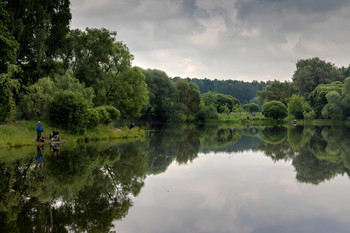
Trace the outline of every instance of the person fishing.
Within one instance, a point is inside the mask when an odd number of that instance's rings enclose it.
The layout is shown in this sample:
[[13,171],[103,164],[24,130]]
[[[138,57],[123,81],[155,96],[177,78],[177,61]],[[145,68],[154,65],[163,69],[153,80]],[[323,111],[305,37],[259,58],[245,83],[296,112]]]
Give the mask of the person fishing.
[[39,120],[36,127],[37,133],[37,143],[41,138],[41,134],[43,130],[42,125],[41,127],[41,123]]
[[59,132],[55,127],[52,133],[50,133],[50,139],[56,141],[60,141]]

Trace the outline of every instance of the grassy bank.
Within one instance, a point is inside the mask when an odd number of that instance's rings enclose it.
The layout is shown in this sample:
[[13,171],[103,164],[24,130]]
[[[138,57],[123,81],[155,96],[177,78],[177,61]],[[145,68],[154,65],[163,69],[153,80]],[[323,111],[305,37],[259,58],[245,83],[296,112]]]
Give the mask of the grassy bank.
[[[242,114],[236,113],[230,114],[219,114],[219,118],[215,119],[207,120],[207,123],[211,124],[220,123],[224,123],[232,125],[252,125],[259,126],[282,125],[294,125],[294,119],[291,115],[282,120],[275,120],[270,118],[266,118],[260,113],[253,116],[251,114],[243,113]],[[344,121],[336,121],[328,119],[316,119],[312,120],[296,119],[296,125],[319,126],[332,126],[345,125],[350,127],[350,120]]]
[[[72,134],[63,130],[59,129],[61,139],[66,143],[70,143],[74,144],[80,142],[103,140],[126,139],[144,138],[145,134],[144,130],[137,127],[130,129],[126,127],[118,128],[114,128],[111,123],[110,125],[101,125],[80,135]],[[36,139],[36,121],[21,121],[14,124],[2,125],[0,127],[0,148],[7,148],[18,147],[37,144]],[[54,126],[52,126],[42,121],[42,125],[44,130],[42,135],[49,138],[49,133],[53,131]]]
[[217,119],[212,119],[207,121],[207,123],[224,123],[236,125],[245,125],[249,124],[258,125],[275,125],[286,124],[288,120],[279,120],[279,121],[271,119],[266,118],[261,114],[257,114],[253,115],[245,113],[231,113],[229,114],[219,114],[219,118]]

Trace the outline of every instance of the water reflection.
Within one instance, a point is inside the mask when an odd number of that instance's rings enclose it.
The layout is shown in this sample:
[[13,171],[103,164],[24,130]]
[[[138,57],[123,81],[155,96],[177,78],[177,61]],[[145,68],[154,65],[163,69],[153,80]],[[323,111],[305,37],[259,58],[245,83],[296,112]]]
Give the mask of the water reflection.
[[[195,128],[185,128],[167,129],[151,131],[146,141],[120,144],[101,143],[83,144],[73,147],[56,144],[51,146],[49,152],[43,147],[38,146],[35,151],[12,155],[13,151],[0,151],[0,232],[109,232],[112,226],[113,221],[124,218],[132,205],[132,198],[140,193],[147,175],[164,173],[173,161],[180,165],[186,165],[197,159],[199,153],[238,152],[250,151],[257,152],[262,152],[273,161],[290,161],[295,170],[296,179],[301,183],[318,184],[331,179],[340,174],[349,174],[350,158],[350,129],[341,127],[304,127],[298,125],[290,128],[280,127],[272,127],[258,128],[250,126],[239,129],[226,127],[210,126]],[[10,159],[4,154],[11,154]]]

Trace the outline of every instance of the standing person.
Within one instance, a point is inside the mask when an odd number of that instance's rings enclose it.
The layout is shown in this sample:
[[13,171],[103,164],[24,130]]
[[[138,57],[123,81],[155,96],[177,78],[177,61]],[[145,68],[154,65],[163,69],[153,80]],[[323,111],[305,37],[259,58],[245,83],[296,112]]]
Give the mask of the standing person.
[[36,129],[37,131],[37,141],[39,141],[41,137],[41,133],[43,130],[42,125],[41,127],[41,123],[42,122],[38,121]]

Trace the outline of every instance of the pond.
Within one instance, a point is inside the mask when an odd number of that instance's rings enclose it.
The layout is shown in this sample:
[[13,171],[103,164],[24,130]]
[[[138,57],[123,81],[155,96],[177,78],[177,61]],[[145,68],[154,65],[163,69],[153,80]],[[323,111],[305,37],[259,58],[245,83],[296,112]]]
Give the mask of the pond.
[[290,232],[350,232],[350,207],[347,203],[350,196],[350,129],[345,127],[283,127],[279,126],[258,128],[251,126],[243,128],[231,128],[227,126],[212,126],[190,127],[181,127],[150,130],[146,140],[131,142],[92,142],[78,145],[73,147],[65,144],[46,147],[28,147],[10,150],[0,150],[0,232],[153,232],[217,232],[257,233]]

